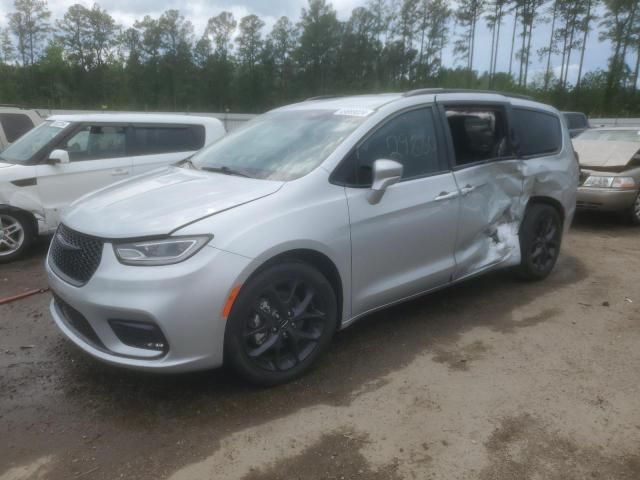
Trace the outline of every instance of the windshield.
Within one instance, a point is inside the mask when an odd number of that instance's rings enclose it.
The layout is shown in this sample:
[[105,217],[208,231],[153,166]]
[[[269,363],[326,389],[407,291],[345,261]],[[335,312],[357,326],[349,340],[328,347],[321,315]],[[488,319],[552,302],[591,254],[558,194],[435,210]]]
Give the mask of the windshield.
[[640,143],[640,130],[632,130],[587,130],[575,139],[584,140],[613,141],[633,142]]
[[13,143],[0,153],[0,161],[12,163],[23,164],[29,163],[33,155],[37,152],[52,139],[62,132],[70,123],[62,121],[45,121],[37,127],[29,131]]
[[341,142],[361,124],[365,117],[352,115],[342,115],[340,111],[313,110],[290,110],[265,114],[253,120],[240,129],[233,132],[193,157],[192,162],[197,168],[264,179],[287,181],[302,177],[320,165],[338,146]]

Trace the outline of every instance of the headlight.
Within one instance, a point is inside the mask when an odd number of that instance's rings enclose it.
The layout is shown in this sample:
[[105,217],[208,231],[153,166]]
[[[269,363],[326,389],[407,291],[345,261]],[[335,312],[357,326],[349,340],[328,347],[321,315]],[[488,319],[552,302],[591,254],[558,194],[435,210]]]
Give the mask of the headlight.
[[636,183],[632,177],[596,176],[593,175],[588,177],[582,186],[588,187],[605,188],[628,189],[632,189],[636,187]]
[[118,244],[114,244],[114,250],[117,257],[120,262],[127,265],[146,266],[168,265],[182,262],[193,255],[209,242],[212,236],[200,236],[196,237],[176,237],[156,240],[152,240]]

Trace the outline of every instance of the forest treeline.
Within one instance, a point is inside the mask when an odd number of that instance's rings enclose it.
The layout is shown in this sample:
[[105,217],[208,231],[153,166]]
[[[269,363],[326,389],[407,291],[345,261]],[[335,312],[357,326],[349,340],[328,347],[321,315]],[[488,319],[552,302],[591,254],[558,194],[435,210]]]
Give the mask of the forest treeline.
[[[208,20],[204,32],[195,32],[192,22],[176,10],[167,10],[158,17],[145,16],[129,27],[119,26],[109,12],[96,3],[90,8],[74,3],[61,18],[52,18],[46,0],[15,0],[5,29],[0,29],[0,103],[53,108],[98,108],[154,110],[258,112],[313,95],[398,91],[427,87],[494,89],[527,94],[563,109],[580,110],[595,115],[640,115],[639,71],[640,67],[640,1],[632,0],[460,0],[454,3],[443,0],[368,0],[345,21],[340,21],[330,1],[310,0],[297,19],[279,18],[268,32],[261,17],[252,14],[238,19],[226,10]],[[590,43],[605,42],[611,47],[607,68],[590,71],[583,69]],[[484,22],[492,38],[488,44],[478,45],[478,27]],[[479,65],[475,60],[479,49],[490,49],[489,65]],[[545,67],[534,74],[531,67],[535,59]],[[545,23],[546,36],[535,31]]]

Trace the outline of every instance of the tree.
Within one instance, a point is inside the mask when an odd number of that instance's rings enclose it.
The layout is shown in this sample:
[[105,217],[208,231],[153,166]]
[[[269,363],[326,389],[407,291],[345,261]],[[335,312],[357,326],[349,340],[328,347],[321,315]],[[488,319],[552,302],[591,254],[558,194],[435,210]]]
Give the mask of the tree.
[[242,18],[239,25],[239,34],[236,40],[238,47],[238,58],[241,64],[247,68],[252,74],[263,46],[261,31],[264,27],[265,23],[256,16],[252,14]]
[[341,32],[340,25],[337,19],[336,12],[331,5],[326,3],[326,0],[309,0],[308,8],[302,8],[301,19],[299,23],[300,37],[296,55],[299,65],[303,72],[304,81],[307,86],[306,90],[312,93],[323,93],[328,89],[336,63],[339,38]]
[[89,26],[88,9],[80,4],[75,4],[69,7],[62,20],[56,20],[57,34],[56,32],[55,37],[63,47],[67,59],[71,62],[77,64],[83,69],[87,66],[86,58],[88,47]]
[[221,57],[226,59],[229,55],[231,48],[231,41],[232,35],[236,28],[237,23],[231,12],[223,11],[218,15],[209,19],[205,34],[213,38],[216,53]]
[[293,70],[293,55],[296,46],[298,33],[294,24],[285,15],[277,20],[271,32],[268,37],[268,42],[273,61],[276,69],[278,80],[278,88],[284,92],[288,91]]
[[13,60],[14,56],[14,48],[9,35],[9,31],[6,29],[0,29],[0,63],[8,64]]
[[486,17],[487,22],[487,26],[490,30],[492,34],[491,52],[489,70],[489,87],[492,88],[493,82],[493,78],[496,72],[497,61],[499,48],[501,26],[509,4],[511,0],[493,0],[488,6],[489,13]]
[[8,15],[10,29],[18,39],[18,49],[22,63],[22,65],[34,65],[40,54],[43,48],[44,42],[50,30],[49,20],[51,13],[47,8],[46,0],[14,0],[14,7],[16,11]]
[[484,0],[461,0],[455,13],[457,22],[463,27],[463,32],[459,40],[456,41],[454,50],[461,58],[466,59],[466,67],[469,71],[469,83],[471,83],[474,59],[475,41],[477,23],[483,13],[485,6]]
[[604,0],[605,8],[605,13],[599,27],[603,28],[600,33],[600,41],[607,40],[613,44],[613,51],[609,61],[609,70],[607,84],[608,97],[619,87],[624,80],[626,75],[626,53],[630,42],[633,37],[632,34],[636,20],[639,6],[637,0]]
[[106,10],[101,9],[98,4],[94,4],[91,10],[86,10],[86,15],[88,27],[88,31],[87,48],[90,54],[90,65],[94,67],[99,68],[103,66],[107,58],[111,55],[112,51],[116,44],[118,28],[114,20]]

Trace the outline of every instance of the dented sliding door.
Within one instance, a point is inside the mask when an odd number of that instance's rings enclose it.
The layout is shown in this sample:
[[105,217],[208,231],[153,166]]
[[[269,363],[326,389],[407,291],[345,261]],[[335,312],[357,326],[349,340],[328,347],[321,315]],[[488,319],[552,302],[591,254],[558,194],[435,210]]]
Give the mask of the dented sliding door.
[[520,260],[518,231],[523,211],[523,190],[524,178],[522,161],[514,155],[509,124],[510,105],[502,102],[449,102],[439,100],[440,110],[444,123],[448,128],[448,137],[454,161],[454,177],[461,195],[455,250],[456,268],[453,277],[453,281],[474,274],[498,264],[517,264]]

